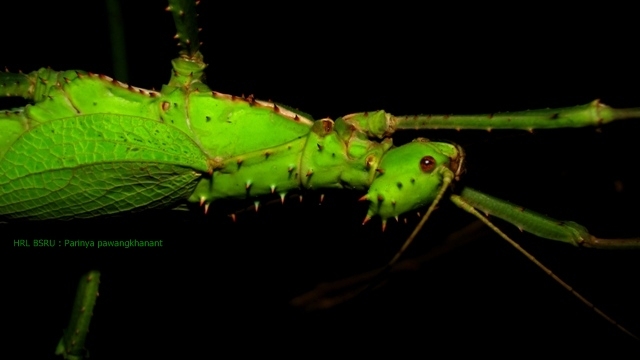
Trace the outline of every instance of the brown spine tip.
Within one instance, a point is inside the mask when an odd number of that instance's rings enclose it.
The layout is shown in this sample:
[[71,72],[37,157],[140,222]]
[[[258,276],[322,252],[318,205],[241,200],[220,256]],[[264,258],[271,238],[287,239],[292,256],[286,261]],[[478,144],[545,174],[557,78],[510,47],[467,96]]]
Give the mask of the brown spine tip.
[[267,151],[264,153],[265,159],[268,159],[269,157],[272,153],[271,151]]
[[229,215],[234,223],[236,222],[236,214],[231,214]]
[[276,113],[280,113],[280,111],[279,107],[275,104],[274,103],[273,108],[274,112]]
[[306,177],[310,177],[313,173],[312,169],[309,169],[307,173],[306,172]]
[[294,120],[298,122],[300,121],[300,119],[297,114],[294,116]]
[[322,145],[318,143],[317,144],[318,150],[321,151],[323,150],[323,145]]

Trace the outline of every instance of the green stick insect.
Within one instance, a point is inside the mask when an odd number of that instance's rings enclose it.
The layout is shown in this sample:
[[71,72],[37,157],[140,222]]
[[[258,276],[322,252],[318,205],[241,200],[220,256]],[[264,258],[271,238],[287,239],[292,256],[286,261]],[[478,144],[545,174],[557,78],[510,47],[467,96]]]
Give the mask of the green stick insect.
[[[392,44],[398,40],[391,41],[382,45],[378,44],[379,38],[373,35],[361,35],[354,29],[341,29],[341,35],[330,39],[333,40],[344,37],[349,39],[342,39],[343,42],[327,41],[333,44],[331,48],[322,48],[322,44],[318,44],[322,39],[314,43],[314,47],[288,47],[294,41],[287,41],[287,38],[282,38],[283,34],[278,32],[278,28],[269,30],[275,32],[261,35],[268,35],[266,36],[258,36],[267,26],[252,28],[246,33],[242,32],[248,30],[244,27],[253,21],[244,21],[242,26],[229,24],[229,26],[220,26],[219,29],[235,29],[226,31],[221,30],[218,32],[210,31],[204,31],[203,38],[204,45],[203,52],[211,64],[208,70],[209,79],[208,83],[215,89],[225,89],[225,93],[238,94],[246,93],[244,94],[256,93],[259,98],[271,98],[286,104],[291,104],[317,116],[331,115],[332,118],[336,118],[342,114],[352,113],[361,109],[374,109],[385,108],[391,113],[419,113],[428,111],[432,111],[441,113],[458,112],[471,112],[467,109],[477,107],[476,112],[484,112],[488,113],[498,110],[512,110],[512,111],[530,108],[549,106],[565,106],[577,103],[587,103],[595,98],[600,97],[607,100],[607,96],[601,96],[601,92],[600,88],[609,90],[618,87],[618,83],[607,83],[606,80],[597,79],[599,89],[595,92],[587,91],[582,92],[576,90],[577,85],[573,85],[568,90],[566,84],[570,82],[558,75],[561,69],[566,70],[562,65],[558,65],[551,74],[542,75],[547,71],[546,67],[535,61],[540,59],[533,59],[525,62],[515,63],[522,67],[526,66],[528,70],[532,64],[536,64],[540,70],[534,71],[534,75],[527,75],[524,71],[515,76],[515,80],[509,78],[514,75],[500,72],[500,65],[487,66],[487,63],[481,61],[473,65],[469,65],[469,63],[462,61],[456,63],[456,59],[460,59],[462,54],[467,52],[456,52],[444,45],[429,53],[437,55],[428,56],[417,62],[414,54],[407,54],[407,48],[399,49],[397,44]],[[620,180],[620,176],[625,180],[625,174],[616,172],[625,168],[624,164],[629,164],[628,158],[620,165],[617,166],[615,162],[620,158],[624,159],[632,151],[622,151],[615,149],[605,147],[604,150],[595,152],[611,152],[607,160],[614,161],[614,165],[610,166],[603,166],[604,160],[583,162],[581,155],[588,151],[592,151],[594,149],[582,149],[583,153],[578,154],[569,152],[570,155],[564,155],[553,161],[546,160],[545,149],[538,149],[543,146],[539,143],[553,140],[553,135],[548,135],[542,130],[543,134],[528,135],[530,134],[520,135],[521,131],[514,135],[505,135],[508,136],[517,136],[515,141],[509,138],[506,140],[500,140],[500,135],[496,135],[497,130],[490,133],[482,132],[482,135],[475,135],[477,139],[467,140],[463,138],[457,142],[464,143],[465,141],[476,142],[481,142],[488,138],[497,139],[491,141],[503,141],[499,145],[503,147],[519,145],[518,142],[529,142],[537,154],[532,157],[526,158],[530,152],[535,152],[530,148],[518,147],[517,150],[507,149],[503,149],[498,152],[494,149],[495,153],[488,155],[474,157],[473,147],[466,148],[468,173],[461,176],[464,181],[464,176],[471,177],[466,179],[468,183],[477,188],[482,188],[473,182],[481,175],[490,178],[485,180],[498,183],[486,186],[487,188],[496,190],[499,195],[512,199],[516,196],[518,192],[534,192],[531,185],[522,181],[522,177],[518,175],[517,168],[520,162],[526,163],[527,170],[535,174],[531,177],[538,176],[542,171],[538,170],[542,164],[550,166],[556,166],[558,162],[563,164],[565,168],[575,166],[574,163],[582,164],[581,172],[585,170],[586,165],[590,165],[588,173],[583,175],[579,178],[588,178],[592,176],[599,176],[603,173],[613,173],[610,179],[616,180]],[[250,224],[260,227],[263,235],[270,229],[277,232],[278,236],[286,236],[282,233],[294,233],[297,242],[301,242],[308,241],[310,237],[318,236],[323,233],[326,237],[330,237],[334,234],[339,233],[341,242],[347,241],[351,238],[359,236],[360,237],[367,238],[366,241],[352,240],[361,247],[365,242],[371,246],[384,247],[392,245],[385,245],[381,242],[377,242],[369,236],[374,232],[371,225],[360,230],[349,232],[347,237],[342,237],[342,228],[347,227],[347,222],[354,223],[359,226],[367,210],[366,202],[359,205],[349,205],[355,208],[350,207],[348,212],[338,212],[337,209],[344,206],[331,205],[331,201],[338,201],[336,200],[330,200],[328,196],[326,204],[317,209],[327,212],[322,218],[308,216],[309,219],[304,222],[293,225],[299,217],[294,217],[291,213],[287,214],[289,218],[283,217],[279,223],[273,223],[274,218],[273,215],[267,214],[263,215],[264,211],[283,215],[276,210],[266,209],[255,216],[264,216],[259,220],[248,220],[256,222]],[[216,159],[216,156],[201,156],[197,151],[200,144],[192,145],[185,145],[185,149],[178,150],[186,150],[190,158],[195,158],[196,163],[195,170],[199,177],[210,179],[209,173],[213,173],[214,185],[211,185],[211,181],[202,181],[203,186],[218,186],[216,174],[221,173],[231,164],[230,171],[240,171],[251,168],[251,162],[260,160],[260,163],[265,163],[265,160],[274,160],[282,154],[283,148],[277,148],[271,145],[262,147],[268,149],[263,151],[260,147],[260,153],[251,158],[241,160],[238,156],[234,157],[229,154],[222,156],[222,159]],[[132,129],[163,132],[167,136],[177,136],[180,138],[172,138],[172,144],[183,143],[188,143],[189,137],[185,138],[181,134],[172,130],[171,125],[166,125],[170,121],[172,116],[171,111],[175,111],[174,102],[178,100],[167,101],[167,106],[160,96],[156,98],[148,97],[149,101],[156,101],[155,108],[158,112],[164,111],[170,115],[164,116],[165,125],[160,125],[154,123],[151,128],[145,128],[147,122],[141,121],[136,116],[126,117],[121,117],[120,121],[123,128],[128,128]],[[168,59],[174,56],[174,50],[172,50],[166,61],[153,60],[153,65],[163,63],[160,69],[154,68],[148,64],[153,59],[165,57],[159,54],[147,53],[143,59],[144,65],[149,67],[139,71],[153,73],[148,76],[153,76],[154,80],[149,83],[145,81],[136,82],[133,77],[138,71],[133,69],[132,74],[132,79],[128,82],[148,88],[154,87],[160,90],[160,85],[167,81],[159,80],[155,80],[161,74],[168,73]],[[215,221],[208,218],[209,222],[206,223],[209,228],[203,232],[203,224],[198,223],[199,228],[190,231],[188,235],[184,235],[185,239],[202,238],[201,241],[218,241],[217,239],[228,236],[221,231],[221,228],[226,229],[218,217]],[[566,191],[567,184],[575,185],[575,179],[567,180],[563,180],[562,169],[558,171],[554,169],[546,171],[551,174],[541,178],[537,177],[538,181],[540,181],[552,190],[557,191],[556,195],[550,195],[547,199],[555,199],[560,190]],[[534,92],[530,90],[526,91],[519,87],[514,88],[514,84],[520,81],[524,81],[535,82],[533,88],[538,88],[545,85],[545,92],[552,93],[545,98],[541,96],[535,100],[529,103],[523,102],[518,103],[512,100],[516,98],[528,98]],[[363,160],[361,164],[368,175],[382,179],[390,177],[390,171],[386,171],[383,175],[375,171],[378,168],[384,169],[380,166],[376,166],[375,161],[381,162],[382,156],[377,154],[372,157],[374,161],[367,165],[367,157],[369,153],[360,154]],[[240,194],[235,190],[238,197],[243,198],[247,190],[252,194],[259,194],[267,197],[271,196],[270,184],[263,185],[253,181],[247,189],[247,182],[243,182]],[[53,210],[42,213],[42,208],[39,201],[34,201],[35,205],[25,212],[33,211],[31,214],[37,213],[52,217],[73,217],[77,215],[77,208],[88,208],[73,201],[70,205],[77,206],[76,210],[71,210],[71,213],[55,213]],[[196,191],[198,195],[193,199],[197,207],[200,201],[200,195],[206,197],[203,206],[210,203],[209,211],[215,211],[216,200],[215,195],[220,193],[216,188],[216,192],[210,192],[207,187],[205,189],[198,187]],[[101,71],[99,67],[88,64],[81,64],[71,63],[68,58],[60,61],[65,62],[57,67],[55,63],[47,62],[55,69],[75,68],[82,69],[95,69],[95,73],[111,73],[107,70]],[[389,224],[385,237],[386,244],[389,244],[389,238],[396,238],[395,246],[397,247],[405,237],[407,230],[402,230],[399,226]],[[208,14],[211,23],[215,24],[217,29],[223,20],[219,19],[220,11],[206,9],[201,11],[202,24],[207,28],[210,26],[206,19]],[[95,116],[74,116],[75,121],[80,121],[88,125],[90,123],[94,126],[101,126],[108,121],[113,120],[112,117],[104,118],[99,118]],[[37,58],[35,54],[43,51],[33,44],[28,47],[34,49],[34,53],[31,55],[32,59],[28,63],[23,59],[18,61],[17,65],[24,70],[28,70],[24,64],[31,64],[35,58],[40,62],[42,58]],[[76,41],[70,41],[73,55],[74,58],[80,58],[79,53],[86,53],[84,46]],[[507,181],[509,188],[514,187],[514,194],[505,193],[507,185],[503,185],[495,179],[502,176],[507,179],[509,175],[518,180],[513,180]],[[387,194],[382,194],[383,204],[379,209],[385,209],[384,216],[390,216],[392,219],[395,212],[392,205],[390,209],[385,202]],[[391,37],[395,39],[404,38],[406,42],[404,45],[417,41],[421,37],[406,39],[407,33],[412,33],[405,28],[406,33],[399,33]],[[193,191],[192,179],[185,179],[186,185],[182,187],[186,189],[181,194],[177,194],[176,198],[183,196],[189,195],[188,192]],[[153,34],[146,33],[144,37],[145,40],[157,41],[162,42],[163,36],[157,34]],[[321,146],[317,146],[318,142],[316,140],[316,148],[313,150],[316,155],[326,151],[332,144],[321,144]],[[310,176],[306,176],[312,168],[304,172],[299,172],[300,176],[304,175],[305,178],[315,180],[314,176],[325,175],[321,172],[317,171],[312,172]],[[245,244],[249,240],[253,245],[256,242],[247,239],[255,239],[256,235],[252,236],[244,236],[240,235],[233,241],[239,241]],[[153,224],[155,229],[146,229],[155,234],[162,233],[162,225],[152,221],[145,224]],[[84,227],[83,223],[74,221],[70,223],[72,227],[76,227],[81,229],[63,230],[81,232]],[[563,132],[564,138],[561,142],[565,143],[569,143],[568,139],[571,135],[571,143],[574,143],[573,136],[574,132]],[[456,158],[451,153],[455,151],[459,154],[460,150],[454,147],[449,147],[447,151],[439,149],[440,152],[450,152],[446,157],[451,158]],[[112,88],[115,92],[120,91],[125,95],[130,90],[117,84]],[[623,181],[622,185],[626,194],[630,187],[633,189],[634,184],[627,181]],[[149,51],[149,49],[158,49],[167,47],[165,41],[164,45],[155,46],[151,45],[144,46],[145,51]],[[92,79],[97,85],[106,80],[99,77],[94,77],[82,74],[87,78]],[[326,125],[314,130],[314,134],[319,134],[318,132],[328,132],[330,125]],[[581,129],[575,131],[582,136],[592,136],[593,129],[590,129],[588,135],[586,130]],[[363,257],[362,250],[357,253],[353,250],[344,250],[343,253]],[[516,201],[522,204],[531,202],[542,196],[530,194],[531,198],[526,201]],[[268,84],[273,88],[270,90],[254,86],[254,83]],[[268,104],[263,106],[271,114],[276,112],[275,106]],[[434,135],[430,132],[425,135],[430,138],[440,137],[447,138],[447,132],[442,135]],[[447,166],[454,175],[449,177],[455,178],[458,171],[456,166]],[[612,127],[628,126],[621,133],[629,132],[633,125],[628,125],[609,125]],[[116,169],[103,169],[95,172],[101,174],[108,174]],[[565,95],[574,93],[587,94],[585,99],[572,97],[576,95]],[[90,28],[88,23],[86,27],[75,24],[74,26],[75,30],[68,29],[69,33],[75,31],[79,28]],[[11,216],[18,213],[15,209],[5,211],[4,215]],[[554,77],[558,77],[555,82],[559,88],[563,88],[562,91],[558,90],[548,89],[553,87]],[[187,172],[181,173],[182,176],[187,177],[192,175],[194,168],[190,168]],[[433,221],[445,222],[444,218],[438,216],[436,211]],[[228,245],[231,246],[220,253],[225,253],[234,252],[228,250],[239,250],[232,245]],[[280,25],[283,27],[282,32],[287,33],[291,31],[289,25]],[[623,99],[620,105],[615,104],[622,108],[635,105],[632,103],[627,105]],[[153,183],[147,190],[142,192],[145,196],[151,188],[157,187],[158,183]],[[291,246],[291,242],[285,240],[279,245],[270,244],[270,246],[281,246],[284,244]],[[100,55],[89,61],[95,61],[96,58],[105,60],[111,57]],[[91,211],[97,211],[108,208],[108,206],[101,206],[91,209]],[[555,205],[548,209],[549,211],[542,209],[546,213],[555,214],[554,209]],[[136,44],[140,44],[144,41],[133,38],[130,43]],[[283,107],[279,107],[281,114],[289,114],[288,110]],[[556,99],[561,98],[560,92],[570,99],[560,101]],[[582,156],[593,159],[600,159],[592,156],[594,156],[592,152],[588,152],[589,156],[583,155]],[[243,101],[250,109],[252,104],[245,100],[237,99],[235,101]],[[304,81],[300,81],[300,74],[309,74]],[[276,190],[285,189],[278,181],[276,184]],[[572,219],[572,210],[569,210],[569,214],[560,218],[565,218]],[[426,234],[419,240],[426,241],[432,237]],[[603,126],[603,136],[606,136],[609,126]],[[240,230],[235,227],[229,234],[237,234]],[[508,64],[513,64],[513,58],[519,56],[508,56],[509,60]],[[423,163],[427,168],[431,165],[431,159]],[[365,185],[355,185],[355,182],[352,187],[364,189]],[[607,143],[609,146],[618,145],[615,140]],[[78,74],[71,73],[68,77],[70,81],[73,82],[69,77],[78,77]],[[97,46],[104,47],[104,42],[96,41]],[[172,184],[164,190],[176,190],[178,186],[174,189]],[[303,126],[305,120],[301,120],[295,126]],[[415,163],[420,164],[424,156],[420,156]],[[432,92],[424,89],[427,87],[438,89]],[[588,205],[573,205],[574,208],[582,208]],[[425,205],[430,202],[428,200],[418,201]],[[286,96],[278,93],[278,89],[288,94]],[[265,246],[262,241],[260,244],[256,244],[257,248]],[[34,65],[29,68],[39,68],[42,64]],[[339,46],[343,44],[350,47],[342,49]],[[225,157],[233,157],[233,161],[229,162]],[[380,211],[374,206],[371,211],[375,212]],[[273,221],[268,225],[263,224],[267,220]],[[141,55],[133,55],[134,58],[141,59]],[[184,81],[184,78],[176,78],[175,81]],[[410,217],[411,225],[417,222]],[[440,205],[441,208],[448,206],[443,202]],[[390,69],[394,70],[379,71],[381,68]],[[364,193],[360,192],[355,198],[355,200]],[[92,106],[93,103],[90,99],[87,105]],[[548,116],[553,119],[555,111]],[[161,144],[155,143],[150,146],[161,146]],[[132,9],[125,9],[124,13],[126,14]],[[370,29],[374,33],[381,30]],[[474,71],[479,71],[482,75],[477,75]],[[377,225],[374,233],[379,233]],[[516,152],[521,161],[515,158]],[[270,173],[265,170],[259,170],[263,173]],[[414,284],[415,287],[421,287],[421,284]],[[448,216],[452,213],[446,213],[446,209],[442,209]],[[334,240],[325,240],[325,242],[330,243]],[[10,69],[15,68],[15,66],[8,65]],[[447,100],[442,100],[447,97],[454,98]],[[258,104],[253,104],[255,108],[259,108]],[[373,117],[374,112],[369,112],[370,116]],[[584,147],[584,145],[580,146],[571,144],[575,147]],[[13,147],[7,147],[7,150],[13,150]],[[495,163],[502,163],[501,166],[496,166]],[[517,182],[517,186],[513,186],[512,182]],[[38,215],[26,215],[25,217],[33,216],[37,217]],[[386,26],[384,31],[388,31],[389,26]],[[428,227],[427,232],[434,231]],[[83,18],[80,16],[76,17],[70,16],[78,19]],[[313,33],[308,33],[307,36],[311,37]],[[369,39],[376,37],[375,42]],[[275,195],[273,195],[274,200],[279,198]],[[146,14],[145,18],[153,18]],[[216,46],[206,44],[212,44],[216,41]],[[206,51],[210,51],[214,54],[210,55]],[[425,108],[425,103],[428,103],[429,107]],[[133,148],[129,148],[130,152],[134,152]],[[458,194],[461,187],[456,188]],[[140,204],[132,204],[137,208]],[[158,11],[159,17],[164,16]],[[436,104],[434,109],[430,104]],[[273,147],[273,153],[268,152]],[[595,164],[596,170],[591,170]],[[405,182],[411,183],[411,178]],[[557,201],[553,200],[549,200],[555,204]],[[588,222],[589,228],[591,228],[591,222]],[[299,230],[297,225],[303,225]],[[497,42],[494,47],[499,48]],[[505,107],[504,103],[511,103]],[[327,104],[330,104],[331,108],[327,108]],[[204,120],[206,124],[207,119],[205,115]],[[393,141],[400,144],[400,140]],[[437,164],[441,160],[435,159]],[[199,235],[194,234],[197,229]],[[609,160],[610,157],[616,158],[613,160]],[[135,186],[133,183],[126,186]],[[89,203],[93,203],[96,201],[90,200]],[[209,32],[208,38],[204,36]],[[589,83],[594,81],[591,77]],[[287,167],[287,174],[289,174],[289,168]],[[374,200],[378,198],[375,193]],[[119,202],[115,207],[121,206]],[[566,77],[571,78],[571,73]],[[312,211],[307,206],[306,210]],[[359,218],[356,223],[354,218]],[[548,53],[554,53],[551,49]],[[466,76],[470,78],[462,80]],[[412,133],[410,137],[416,137]],[[214,135],[211,139],[217,139]],[[541,139],[542,136],[550,136]],[[479,185],[484,184],[480,180]],[[105,230],[110,233],[113,230]],[[537,75],[542,78],[536,79]],[[304,117],[301,113],[299,118]],[[281,22],[288,24],[285,20]],[[362,62],[365,57],[367,61]],[[579,84],[584,86],[585,82]],[[131,208],[126,211],[135,210]],[[401,210],[408,210],[408,208],[404,208]],[[148,6],[151,9],[155,6]],[[67,33],[64,30],[60,33]],[[543,64],[548,65],[548,63],[542,62]],[[227,101],[234,101],[232,98]],[[493,98],[493,105],[490,104]],[[475,168],[475,175],[472,174]],[[220,40],[219,47],[217,41]],[[494,48],[489,45],[489,49]],[[226,80],[226,76],[229,76],[228,80]],[[339,125],[334,125],[335,129]],[[56,131],[58,129],[48,129]],[[503,168],[501,173],[499,168]],[[508,167],[505,172],[504,167]],[[403,183],[403,187],[408,186]],[[251,204],[253,199],[249,199]],[[532,204],[531,208],[536,208]],[[455,225],[450,230],[455,229]],[[556,244],[551,244],[555,248]],[[622,318],[618,320],[622,323]],[[470,66],[472,69],[465,68]],[[156,129],[161,127],[163,130]],[[258,189],[259,184],[262,188]],[[65,225],[66,229],[70,226]],[[49,15],[51,12],[45,12]],[[554,59],[554,61],[563,61]],[[622,89],[616,89],[622,92]],[[407,105],[398,105],[402,103]],[[456,133],[452,136],[458,136]],[[556,151],[558,146],[556,142]],[[427,171],[436,171],[432,169]],[[106,270],[102,273],[108,273]],[[59,52],[55,55],[59,56]],[[317,100],[309,100],[312,98]],[[95,106],[103,106],[99,104]],[[117,132],[113,133],[117,136]],[[566,184],[563,186],[558,184]],[[431,196],[435,196],[432,192]],[[300,210],[292,210],[295,212]],[[289,253],[293,253],[292,249]],[[560,289],[559,293],[563,293]],[[148,28],[155,28],[151,26]],[[105,131],[108,129],[101,129]],[[155,191],[162,191],[158,189]],[[257,191],[253,193],[250,191]],[[268,128],[267,131],[272,129]],[[396,182],[395,186],[398,187]],[[229,145],[223,147],[229,147]]]

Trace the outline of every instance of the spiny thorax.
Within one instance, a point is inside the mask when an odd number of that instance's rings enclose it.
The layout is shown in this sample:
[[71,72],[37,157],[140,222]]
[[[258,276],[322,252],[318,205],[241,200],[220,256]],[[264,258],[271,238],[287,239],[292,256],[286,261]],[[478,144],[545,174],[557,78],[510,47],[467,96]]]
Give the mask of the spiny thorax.
[[388,139],[380,143],[370,140],[365,134],[339,118],[335,123],[328,119],[319,120],[314,123],[301,162],[301,173],[305,175],[301,180],[301,186],[311,189],[326,188],[346,188],[362,190],[368,188],[375,177],[378,165],[384,153],[392,147],[392,141]]
[[382,156],[392,145],[390,140],[379,143],[369,140],[366,132],[340,118],[335,123],[327,118],[313,123],[304,116],[274,103],[255,100],[252,96],[247,98],[230,96],[210,91],[208,87],[202,83],[203,71],[206,66],[200,56],[184,57],[173,60],[173,72],[169,84],[163,87],[162,94],[168,103],[162,105],[164,121],[172,123],[171,118],[183,118],[187,120],[174,125],[191,134],[211,160],[212,173],[203,177],[188,201],[209,204],[217,199],[230,198],[249,198],[278,192],[282,198],[289,190],[302,187],[310,189],[337,188],[367,189],[376,175],[376,169]]
[[208,204],[216,199],[227,198],[250,198],[276,192],[283,198],[290,189],[305,188],[310,189],[333,188],[366,189],[375,177],[378,164],[383,155],[392,145],[390,140],[379,143],[368,139],[365,135],[339,118],[335,123],[327,118],[315,122],[306,136],[300,137],[278,145],[226,158],[219,157],[214,165],[214,172],[211,176],[202,180],[189,200],[193,202],[204,202]]

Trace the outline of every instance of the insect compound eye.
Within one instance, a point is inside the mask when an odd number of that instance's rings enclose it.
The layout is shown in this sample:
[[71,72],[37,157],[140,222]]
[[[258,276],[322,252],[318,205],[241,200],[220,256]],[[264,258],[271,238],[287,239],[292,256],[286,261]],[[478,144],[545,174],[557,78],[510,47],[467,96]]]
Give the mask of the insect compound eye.
[[436,162],[434,158],[430,156],[424,156],[420,161],[420,167],[422,171],[426,173],[430,173],[435,168],[436,164]]

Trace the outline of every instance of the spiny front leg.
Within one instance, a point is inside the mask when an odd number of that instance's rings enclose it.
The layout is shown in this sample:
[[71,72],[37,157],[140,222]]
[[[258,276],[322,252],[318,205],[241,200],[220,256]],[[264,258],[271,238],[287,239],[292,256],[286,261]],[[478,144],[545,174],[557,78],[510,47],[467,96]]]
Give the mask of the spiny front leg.
[[537,129],[570,128],[592,126],[599,126],[617,120],[640,118],[640,108],[630,108],[616,109],[603,104],[598,99],[588,104],[573,107],[487,114],[483,115],[431,115],[395,116],[381,111],[350,114],[342,118],[347,122],[363,130],[371,137],[382,137],[389,136],[397,130],[444,129],[452,129],[456,130],[469,129],[491,130],[496,129],[520,129],[530,131]]

